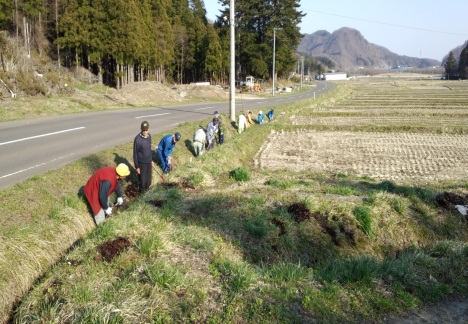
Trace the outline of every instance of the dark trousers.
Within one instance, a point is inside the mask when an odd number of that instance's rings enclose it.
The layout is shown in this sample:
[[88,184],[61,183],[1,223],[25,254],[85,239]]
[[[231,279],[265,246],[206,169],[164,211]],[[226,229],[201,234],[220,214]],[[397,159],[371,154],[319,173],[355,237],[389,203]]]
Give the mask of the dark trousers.
[[139,164],[140,170],[139,178],[140,184],[140,192],[143,193],[148,190],[152,182],[152,168],[151,164],[145,164],[141,163]]

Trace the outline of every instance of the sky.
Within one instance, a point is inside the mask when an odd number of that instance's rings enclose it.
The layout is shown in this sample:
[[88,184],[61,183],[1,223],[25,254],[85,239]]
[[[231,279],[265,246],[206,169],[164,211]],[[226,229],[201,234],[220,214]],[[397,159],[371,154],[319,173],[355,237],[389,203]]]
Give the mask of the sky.
[[[304,34],[311,34],[319,30],[325,30],[331,33],[343,27],[348,27],[358,30],[368,42],[382,46],[397,54],[413,57],[435,59],[439,61],[453,49],[468,40],[468,0],[448,0],[444,1],[428,0],[360,0],[356,1],[348,0],[301,0],[299,10],[307,15],[301,19],[300,32]],[[214,21],[222,8],[217,0],[204,0],[208,18]]]

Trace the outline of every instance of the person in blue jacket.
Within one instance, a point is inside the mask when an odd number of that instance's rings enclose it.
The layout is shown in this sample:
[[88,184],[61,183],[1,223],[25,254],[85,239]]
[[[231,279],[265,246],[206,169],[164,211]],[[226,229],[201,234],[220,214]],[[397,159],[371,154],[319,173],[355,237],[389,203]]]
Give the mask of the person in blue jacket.
[[169,173],[172,169],[172,162],[171,160],[172,152],[176,144],[181,138],[181,135],[178,131],[174,134],[169,134],[164,136],[161,140],[158,145],[157,151],[158,157],[160,161],[163,172]]
[[257,120],[258,124],[263,125],[264,123],[265,114],[260,110],[258,115]]

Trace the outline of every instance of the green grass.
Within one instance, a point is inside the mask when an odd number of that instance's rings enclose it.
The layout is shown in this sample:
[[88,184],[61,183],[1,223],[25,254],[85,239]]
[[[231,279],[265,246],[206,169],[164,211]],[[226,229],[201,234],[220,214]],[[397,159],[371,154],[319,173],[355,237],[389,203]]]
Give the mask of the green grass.
[[243,167],[240,167],[235,169],[230,172],[230,176],[236,181],[246,181],[250,180],[250,171],[247,169]]
[[371,236],[372,234],[372,210],[369,208],[365,206],[358,206],[353,209],[353,213],[360,224],[362,230],[367,236]]
[[[296,130],[304,127],[291,125],[288,115],[309,116],[347,105],[367,110],[379,109],[386,102],[360,102],[362,96],[377,96],[375,85],[364,83],[340,85],[333,93],[311,100],[280,107],[287,113],[264,127],[251,127],[239,136],[234,128],[226,127],[226,143],[190,163],[191,153],[183,147],[175,147],[174,156],[178,164],[165,187],[156,175],[151,190],[136,200],[128,200],[124,209],[115,213],[107,222],[95,228],[86,203],[78,194],[80,188],[97,168],[115,164],[115,153],[131,162],[132,152],[131,143],[89,156],[73,164],[0,191],[2,226],[0,234],[4,248],[0,250],[0,289],[3,301],[1,319],[8,317],[14,322],[139,323],[168,323],[191,322],[238,323],[380,322],[391,313],[399,313],[453,296],[467,297],[468,232],[465,219],[436,205],[435,194],[441,191],[467,192],[467,181],[412,182],[380,181],[345,173],[322,173],[259,169],[252,162],[271,130]],[[130,245],[111,261],[100,259],[99,245],[119,237],[128,238]],[[189,139],[200,122],[183,124],[176,129]],[[301,218],[287,210],[293,204],[305,206],[310,213]],[[384,83],[377,89],[385,95],[393,92]],[[23,297],[21,301],[12,299],[12,290]],[[126,185],[134,184],[136,178],[132,175]],[[305,126],[319,131],[322,127]],[[18,201],[29,202],[20,207]]]

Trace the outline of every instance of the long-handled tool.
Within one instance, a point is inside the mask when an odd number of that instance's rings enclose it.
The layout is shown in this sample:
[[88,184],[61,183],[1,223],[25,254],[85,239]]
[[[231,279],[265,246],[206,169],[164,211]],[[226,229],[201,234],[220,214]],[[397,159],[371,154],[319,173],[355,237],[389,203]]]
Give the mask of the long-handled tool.
[[166,180],[165,176],[156,169],[156,167],[152,166],[155,171],[156,171],[163,181],[164,182],[166,182]]

